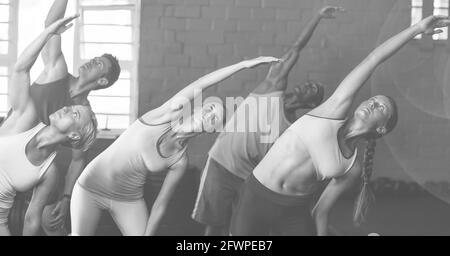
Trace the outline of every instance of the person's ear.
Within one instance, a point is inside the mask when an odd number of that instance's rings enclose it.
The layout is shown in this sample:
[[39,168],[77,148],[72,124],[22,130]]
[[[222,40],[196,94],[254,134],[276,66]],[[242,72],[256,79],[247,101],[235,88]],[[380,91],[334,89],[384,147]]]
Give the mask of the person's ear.
[[101,78],[97,80],[97,84],[101,86],[101,87],[105,87],[107,86],[109,82],[108,79],[107,79],[104,77]]
[[72,144],[73,143],[79,141],[81,138],[80,134],[75,132],[73,132],[68,135],[68,136]]
[[386,133],[386,129],[385,126],[381,126],[383,127],[378,127],[376,130],[378,134],[383,135],[387,134]]

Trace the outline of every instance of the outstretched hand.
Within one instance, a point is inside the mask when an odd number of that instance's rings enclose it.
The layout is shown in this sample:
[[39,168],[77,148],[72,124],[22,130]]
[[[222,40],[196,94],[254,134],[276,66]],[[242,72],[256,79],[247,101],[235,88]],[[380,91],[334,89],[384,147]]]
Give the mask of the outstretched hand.
[[443,31],[444,30],[438,28],[441,28],[446,27],[450,25],[450,20],[449,16],[437,15],[432,15],[420,21],[418,24],[421,30],[421,32],[427,35],[430,35],[442,33]]
[[252,68],[257,66],[261,64],[276,62],[278,62],[281,60],[279,59],[274,57],[266,56],[261,56],[263,57],[258,57],[253,59],[247,60],[243,62],[245,67],[248,68]]
[[335,19],[338,12],[345,12],[345,9],[342,7],[330,6],[326,6],[319,11],[319,15],[323,18],[328,19]]
[[73,23],[70,23],[81,15],[77,14],[75,15],[74,15],[60,19],[49,26],[50,31],[52,34],[56,34],[59,35],[63,33],[73,26]]

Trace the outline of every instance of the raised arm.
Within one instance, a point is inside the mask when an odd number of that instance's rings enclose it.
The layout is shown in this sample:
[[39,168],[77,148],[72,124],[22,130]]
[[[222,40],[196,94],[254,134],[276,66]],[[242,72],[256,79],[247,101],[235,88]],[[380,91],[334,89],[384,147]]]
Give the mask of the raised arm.
[[279,59],[272,57],[259,57],[251,60],[246,60],[230,66],[222,68],[204,76],[200,78],[186,87],[173,97],[173,99],[179,98],[183,98],[191,100],[200,95],[202,91],[222,81],[236,73],[241,70],[255,67],[261,64],[275,62],[279,61]]
[[60,34],[67,30],[71,25],[70,22],[79,16],[71,16],[57,21],[47,28],[22,52],[13,68],[11,76],[11,81],[8,86],[8,99],[11,105],[12,111],[24,111],[26,107],[30,102],[29,97],[30,75],[29,77],[30,70],[38,57],[40,52],[48,40],[54,35]]
[[332,96],[323,104],[311,112],[316,115],[341,119],[345,118],[354,98],[359,90],[369,78],[374,71],[376,67],[393,55],[407,43],[417,35],[422,33],[430,35],[442,32],[442,30],[436,29],[450,25],[450,19],[446,16],[430,16],[418,23],[406,29],[388,40],[374,50],[341,82]]
[[[279,59],[272,57],[259,57],[257,58],[243,61],[233,65],[222,68],[206,75],[200,78],[187,86],[170,99],[160,107],[156,110],[158,115],[163,115],[164,123],[166,118],[171,119],[174,113],[178,113],[182,109],[184,105],[188,103],[192,100],[200,95],[203,91],[216,84],[228,78],[239,71],[244,70],[242,69],[252,68],[265,63],[269,63],[279,61]],[[149,111],[144,117],[152,112],[154,115],[154,111]]]
[[354,165],[344,176],[331,180],[327,187],[326,187],[314,208],[312,214],[316,225],[317,235],[322,236],[327,235],[329,214],[334,204],[345,191],[352,187],[361,175],[361,170],[360,165],[357,160]]
[[145,233],[146,236],[153,236],[156,232],[165,213],[168,205],[176,189],[186,170],[187,166],[187,160],[183,159],[170,169],[165,179],[162,187],[151,209],[150,216],[147,225]]
[[281,61],[272,65],[270,69],[266,78],[266,83],[262,83],[261,89],[259,85],[255,92],[264,93],[270,92],[270,90],[279,91],[285,91],[287,87],[287,77],[289,73],[297,62],[299,58],[301,50],[305,47],[311,38],[315,30],[322,19],[334,19],[337,12],[341,12],[345,10],[341,7],[326,6],[319,11],[308,23],[301,34],[297,39],[295,43],[289,50],[281,59]]
[[[39,83],[44,83],[49,82],[63,78],[68,72],[67,65],[65,61],[64,56],[62,52],[61,41],[61,35],[56,35],[49,39],[47,43],[43,49],[41,55],[45,66],[43,72],[39,78]],[[63,18],[65,14],[67,8],[68,0],[55,0],[52,5],[45,21],[45,27],[49,26],[58,20]]]

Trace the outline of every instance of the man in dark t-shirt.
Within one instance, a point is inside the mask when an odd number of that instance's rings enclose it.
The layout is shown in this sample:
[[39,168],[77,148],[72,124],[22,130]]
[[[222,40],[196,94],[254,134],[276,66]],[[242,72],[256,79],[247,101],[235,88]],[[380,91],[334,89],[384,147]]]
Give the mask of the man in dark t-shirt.
[[[41,122],[48,124],[50,114],[65,106],[76,105],[90,105],[87,98],[91,90],[97,90],[107,88],[116,82],[120,74],[120,66],[117,59],[109,54],[97,57],[86,63],[79,68],[79,76],[75,77],[69,74],[66,62],[61,49],[61,36],[55,34],[48,42],[42,52],[42,58],[44,62],[44,69],[36,81],[31,87],[31,96],[37,108],[38,114]],[[86,161],[86,152],[74,149],[71,153],[71,161],[67,171],[63,170],[65,166],[55,164],[61,162],[62,157],[67,149],[62,149],[58,151],[58,155],[50,168],[59,168],[58,172],[59,178],[51,197],[48,202],[49,204],[44,210],[42,222],[42,227],[47,235],[67,235],[67,231],[65,228],[65,222],[68,217],[71,195],[74,186],[77,179],[85,167]],[[68,0],[55,0],[49,12],[45,22],[46,26],[63,17],[67,8]]]

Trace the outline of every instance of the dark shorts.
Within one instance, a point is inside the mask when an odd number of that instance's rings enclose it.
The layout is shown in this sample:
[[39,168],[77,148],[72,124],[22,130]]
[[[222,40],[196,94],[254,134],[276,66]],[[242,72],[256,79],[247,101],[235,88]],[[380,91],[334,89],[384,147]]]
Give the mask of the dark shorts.
[[290,196],[284,195],[274,192],[263,185],[252,174],[244,184],[239,197],[239,202],[233,215],[230,230],[231,235],[236,236],[253,236],[276,235],[296,236],[309,235],[315,235],[315,231],[313,219],[311,215],[311,210],[312,196]]
[[209,157],[203,172],[195,206],[191,217],[196,221],[203,224],[213,226],[228,226],[232,215],[233,207],[237,201],[240,189],[244,183],[244,180],[230,172],[213,159]]

